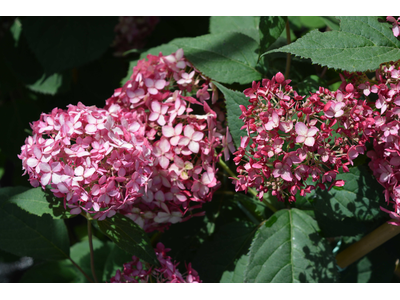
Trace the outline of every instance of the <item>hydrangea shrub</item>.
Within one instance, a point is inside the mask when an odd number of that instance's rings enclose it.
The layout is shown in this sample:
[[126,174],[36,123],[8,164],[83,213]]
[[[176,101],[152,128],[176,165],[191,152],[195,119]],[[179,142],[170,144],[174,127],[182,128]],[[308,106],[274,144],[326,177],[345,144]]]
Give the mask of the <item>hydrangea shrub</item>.
[[[35,264],[23,272],[22,282],[194,283],[211,282],[395,282],[400,254],[398,250],[400,226],[400,54],[399,17],[371,17],[211,17],[200,35],[190,37],[174,36],[165,44],[143,50],[146,40],[174,27],[170,19],[160,17],[121,17],[104,24],[104,32],[115,31],[114,41],[100,59],[67,70],[56,67],[64,64],[42,65],[43,55],[36,57],[38,49],[51,49],[51,38],[38,47],[33,29],[20,25],[44,26],[39,19],[17,18],[0,38],[4,49],[0,53],[18,83],[2,91],[6,85],[0,85],[1,98],[6,93],[5,101],[21,101],[19,94],[41,109],[39,114],[34,108],[24,120],[23,139],[16,138],[20,151],[12,155],[22,167],[23,177],[14,186],[2,187],[10,173],[1,167],[3,155],[0,151],[0,250],[12,254],[31,257]],[[364,247],[369,247],[367,253],[343,265],[343,257]],[[19,59],[39,65],[22,74],[17,63]],[[129,60],[128,76],[118,71],[118,66],[126,67]],[[65,24],[66,32],[71,25],[67,19],[60,19],[57,24]],[[47,276],[43,270],[58,270],[56,276]],[[36,51],[24,52],[21,45],[27,45]],[[4,114],[13,130],[18,127]],[[195,18],[188,26],[200,26]],[[382,231],[387,238],[382,245]]]

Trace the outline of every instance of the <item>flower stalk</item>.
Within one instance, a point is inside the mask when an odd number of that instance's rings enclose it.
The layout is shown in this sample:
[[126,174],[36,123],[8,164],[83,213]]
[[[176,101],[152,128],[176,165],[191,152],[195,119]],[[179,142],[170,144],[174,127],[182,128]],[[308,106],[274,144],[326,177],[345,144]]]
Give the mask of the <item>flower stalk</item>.
[[336,262],[339,267],[343,269],[355,262],[376,248],[395,236],[400,233],[400,226],[396,226],[386,223],[385,223],[367,235],[357,242],[353,244],[341,252],[336,256]]
[[88,236],[90,252],[90,259],[92,276],[93,276],[95,282],[98,283],[97,277],[95,272],[94,263],[94,256],[92,240],[92,236],[91,221],[90,221],[91,219],[89,214],[87,214],[87,220]]

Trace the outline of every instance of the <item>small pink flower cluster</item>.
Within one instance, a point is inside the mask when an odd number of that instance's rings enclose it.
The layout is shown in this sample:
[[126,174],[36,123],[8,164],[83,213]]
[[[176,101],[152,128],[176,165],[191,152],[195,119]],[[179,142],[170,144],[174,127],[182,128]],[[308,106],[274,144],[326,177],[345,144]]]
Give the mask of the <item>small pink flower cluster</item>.
[[[364,145],[371,133],[370,127],[374,124],[373,111],[360,96],[351,83],[334,92],[321,87],[318,91],[307,98],[301,96],[288,84],[292,81],[285,79],[282,73],[278,73],[271,80],[263,79],[262,84],[253,82],[252,86],[243,92],[249,99],[250,104],[247,108],[241,104],[242,115],[240,117],[244,122],[247,136],[241,138],[241,146],[235,154],[234,160],[237,165],[238,179],[234,180],[236,187],[236,191],[247,191],[248,187],[255,188],[258,192],[258,196],[261,200],[264,193],[269,191],[281,201],[285,199],[292,201],[296,200],[295,196],[299,190],[301,195],[308,193],[318,185],[321,189],[325,189],[327,183],[331,187],[344,185],[344,180],[336,180],[336,176],[342,168],[347,173],[348,167],[358,155],[366,150]],[[314,184],[309,185],[304,183],[310,176]]]
[[358,88],[362,90],[367,97],[370,93],[377,94],[377,99],[375,103],[375,107],[380,110],[380,115],[375,117],[375,132],[373,142],[373,150],[367,152],[367,156],[371,158],[369,165],[379,183],[385,188],[385,198],[388,204],[392,204],[394,212],[391,212],[386,209],[381,207],[382,210],[389,213],[392,218],[396,220],[396,225],[400,225],[400,123],[400,60],[395,63],[390,63],[382,66],[376,72],[377,83],[370,87],[370,82],[368,81],[359,85]]
[[179,222],[195,215],[183,216],[188,212],[211,200],[213,192],[218,186],[215,167],[220,155],[215,150],[224,143],[228,144],[229,136],[223,136],[216,131],[216,114],[205,101],[209,96],[206,88],[210,81],[201,76],[184,58],[182,48],[175,53],[167,56],[148,56],[148,60],[139,61],[130,80],[121,88],[117,89],[112,97],[106,101],[106,108],[87,107],[80,103],[76,106],[70,105],[67,111],[55,108],[50,114],[42,114],[40,120],[32,123],[33,136],[27,138],[19,157],[23,162],[23,169],[29,174],[31,184],[36,187],[40,185],[44,187],[50,184],[55,195],[64,198],[73,214],[78,214],[83,210],[93,214],[100,220],[114,215],[117,211],[127,216],[147,231],[164,228],[170,224]]
[[116,32],[116,36],[112,46],[116,48],[115,56],[122,56],[124,52],[133,49],[142,49],[145,45],[147,37],[152,33],[156,26],[159,22],[159,17],[149,16],[127,16],[125,17],[119,17],[119,22],[116,26],[114,30]]
[[110,283],[149,283],[153,282],[160,283],[200,283],[202,282],[199,277],[197,272],[192,268],[190,262],[186,267],[187,271],[185,274],[181,274],[177,268],[180,263],[172,262],[171,258],[165,254],[171,250],[166,248],[162,243],[158,243],[155,251],[161,267],[156,268],[147,263],[142,263],[137,257],[133,256],[132,261],[123,265],[123,271],[117,270],[115,276],[111,278]]
[[398,37],[400,34],[400,17],[396,20],[393,16],[389,16],[385,19],[389,22],[393,23],[392,31],[395,37]]

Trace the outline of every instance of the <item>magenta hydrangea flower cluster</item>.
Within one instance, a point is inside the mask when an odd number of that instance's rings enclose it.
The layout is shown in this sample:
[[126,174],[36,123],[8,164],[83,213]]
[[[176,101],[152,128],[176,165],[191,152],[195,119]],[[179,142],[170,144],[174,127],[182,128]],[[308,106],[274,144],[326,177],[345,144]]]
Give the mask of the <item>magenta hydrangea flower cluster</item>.
[[112,283],[188,283],[201,283],[198,273],[192,268],[190,262],[186,267],[187,271],[183,274],[181,274],[177,267],[180,263],[173,262],[170,256],[166,256],[170,249],[164,247],[163,243],[158,243],[156,248],[154,249],[158,260],[160,264],[158,268],[147,263],[143,263],[135,256],[132,257],[132,261],[124,264],[123,267],[123,271],[117,270],[115,276],[112,277],[110,281]]
[[[246,124],[241,128],[246,130],[248,135],[241,138],[241,146],[235,154],[234,160],[237,165],[238,179],[234,181],[237,191],[246,191],[250,188],[255,188],[258,192],[258,197],[262,199],[264,193],[269,191],[281,201],[285,199],[295,202],[297,191],[302,195],[308,193],[317,186],[323,189],[334,186],[344,186],[344,180],[336,180],[336,176],[340,170],[348,171],[348,167],[358,155],[366,150],[365,143],[372,134],[370,128],[374,123],[374,112],[361,97],[352,84],[347,84],[337,91],[333,92],[321,87],[316,93],[311,93],[310,97],[301,96],[288,84],[292,81],[285,79],[282,73],[278,73],[271,80],[265,79],[260,83],[253,82],[252,87],[245,90],[244,94],[249,98],[250,105],[246,107],[241,105],[242,114],[240,118]],[[313,184],[305,184],[309,176],[312,180]]]
[[396,221],[390,224],[400,225],[400,140],[399,136],[400,132],[400,61],[381,66],[376,72],[376,76],[377,82],[373,85],[368,81],[357,86],[362,90],[367,97],[370,93],[377,94],[378,98],[375,103],[375,107],[380,111],[379,115],[375,117],[375,132],[373,142],[373,150],[368,151],[367,156],[372,159],[369,165],[379,183],[385,188],[385,197],[387,204],[393,206],[393,212],[381,207],[382,210],[390,214],[391,218]]
[[158,56],[148,55],[148,61],[142,59],[134,69],[131,77],[122,88],[117,89],[104,108],[88,107],[79,102],[77,106],[69,105],[67,110],[55,108],[51,113],[41,115],[40,120],[32,123],[33,136],[28,137],[19,156],[23,163],[23,168],[29,175],[31,184],[35,187],[50,185],[55,196],[63,198],[73,214],[78,214],[84,211],[101,220],[118,212],[127,216],[147,231],[163,228],[196,215],[192,210],[211,200],[213,193],[219,184],[216,177],[216,164],[220,155],[215,149],[227,143],[227,137],[216,131],[216,114],[205,101],[210,98],[207,88],[211,83],[187,62],[181,49],[175,53],[167,56]]
[[145,46],[147,37],[153,32],[156,26],[159,22],[160,18],[156,16],[123,16],[119,17],[119,21],[114,30],[116,34],[115,38],[112,45],[115,49],[114,56],[122,56],[124,52],[125,52],[131,49],[141,49]]

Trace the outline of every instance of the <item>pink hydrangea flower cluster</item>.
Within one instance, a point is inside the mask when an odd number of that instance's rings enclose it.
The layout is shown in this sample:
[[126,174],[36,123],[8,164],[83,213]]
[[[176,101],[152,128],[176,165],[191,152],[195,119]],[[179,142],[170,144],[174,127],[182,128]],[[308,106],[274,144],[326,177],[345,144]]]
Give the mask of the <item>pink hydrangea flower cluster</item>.
[[[295,195],[300,191],[300,195],[308,193],[317,186],[323,189],[334,186],[344,186],[344,180],[336,180],[336,176],[341,169],[347,173],[348,167],[359,154],[363,154],[366,149],[364,145],[372,133],[370,127],[375,123],[373,111],[367,104],[365,100],[360,100],[360,95],[351,83],[334,92],[321,87],[307,98],[298,94],[289,84],[291,81],[285,79],[282,73],[277,73],[271,80],[263,78],[262,83],[253,82],[252,87],[245,90],[244,94],[249,98],[250,105],[246,107],[241,105],[242,114],[240,118],[246,123],[242,128],[246,129],[247,133],[241,140],[241,146],[235,154],[234,160],[237,165],[238,179],[234,181],[237,191],[246,191],[250,188],[255,188],[258,192],[258,196],[261,200],[264,193],[269,191],[281,201],[285,199],[296,201]],[[309,177],[314,183],[309,185],[305,183]]]
[[373,142],[373,150],[367,152],[367,156],[371,158],[369,165],[379,183],[385,188],[385,198],[388,204],[393,206],[393,212],[381,207],[381,209],[389,214],[396,221],[390,224],[400,225],[400,124],[400,61],[383,65],[376,72],[376,76],[377,82],[370,87],[370,82],[366,81],[358,86],[367,96],[371,93],[377,95],[377,99],[374,106],[379,110],[380,114],[375,117],[375,132]]
[[147,37],[152,33],[156,26],[159,22],[159,17],[149,16],[127,16],[123,17],[119,17],[119,22],[116,26],[114,30],[116,34],[113,44],[113,46],[116,50],[114,54],[116,56],[122,56],[124,52],[133,49],[142,49],[145,45]]
[[[184,213],[176,207],[181,207],[185,210],[192,209],[199,206],[203,203],[211,200],[213,192],[219,184],[216,177],[216,164],[220,157],[215,148],[225,145],[233,144],[228,133],[225,137],[216,130],[217,115],[205,101],[211,98],[206,87],[211,85],[209,80],[204,77],[185,60],[182,48],[175,53],[167,56],[147,55],[148,60],[141,60],[134,69],[131,77],[122,88],[117,89],[112,97],[106,101],[106,108],[117,105],[127,111],[135,111],[142,121],[146,138],[152,143],[155,158],[152,174],[145,189],[140,190],[144,195],[140,204],[136,204],[126,211],[126,215],[139,224],[143,224],[147,229],[147,220],[153,218],[157,222],[165,222],[176,223],[182,219]],[[191,207],[188,205],[192,201],[200,205]],[[161,209],[156,216],[151,216],[157,209]]]
[[180,222],[200,213],[194,214],[192,210],[211,200],[213,193],[218,187],[219,183],[216,177],[216,164],[221,154],[217,153],[216,148],[231,145],[230,135],[223,136],[216,131],[216,114],[205,101],[211,97],[205,88],[211,83],[205,78],[186,61],[181,48],[176,53],[166,56],[148,56],[148,60],[139,61],[129,81],[121,88],[117,89],[104,108],[87,107],[80,102],[77,106],[69,105],[67,110],[55,108],[50,114],[42,114],[40,120],[32,124],[33,136],[27,138],[19,157],[22,161],[25,172],[29,174],[31,183],[34,187],[51,185],[53,193],[58,197],[62,197],[73,214],[79,214],[82,210],[92,214],[100,220],[112,216],[117,212],[124,214],[148,232],[157,229],[162,229],[174,223]]
[[202,282],[199,277],[197,272],[192,268],[190,263],[186,266],[187,272],[182,275],[176,267],[180,264],[172,261],[171,257],[165,254],[171,250],[164,247],[163,243],[158,243],[155,250],[160,266],[157,268],[147,263],[143,263],[135,256],[132,257],[132,261],[123,265],[123,271],[117,270],[115,276],[111,278],[110,283],[149,283],[153,282],[162,283],[200,283]]

